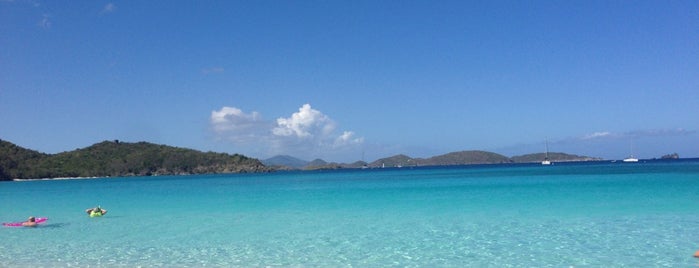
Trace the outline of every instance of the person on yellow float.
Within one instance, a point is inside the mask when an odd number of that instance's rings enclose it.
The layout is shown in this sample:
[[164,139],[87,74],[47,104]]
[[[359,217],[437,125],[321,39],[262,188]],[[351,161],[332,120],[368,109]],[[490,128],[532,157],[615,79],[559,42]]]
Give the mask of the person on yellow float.
[[107,210],[103,209],[99,206],[98,206],[94,208],[87,209],[86,212],[90,217],[100,217],[106,214],[107,212]]

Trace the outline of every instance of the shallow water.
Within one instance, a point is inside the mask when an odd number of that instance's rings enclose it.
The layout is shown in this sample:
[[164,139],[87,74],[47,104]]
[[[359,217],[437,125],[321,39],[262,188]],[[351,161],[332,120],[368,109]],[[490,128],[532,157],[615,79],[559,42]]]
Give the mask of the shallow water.
[[[50,220],[38,228],[0,228],[0,267],[38,266],[49,267],[225,266],[230,267],[272,266],[373,267],[397,266],[402,267],[618,267],[697,266],[697,261],[691,256],[699,247],[699,161],[658,162],[642,163],[604,163],[508,166],[504,165],[437,168],[381,169],[263,174],[117,178],[12,182],[0,182],[0,222],[24,220],[29,216],[47,216]],[[109,211],[103,218],[89,218],[83,210],[98,204]]]

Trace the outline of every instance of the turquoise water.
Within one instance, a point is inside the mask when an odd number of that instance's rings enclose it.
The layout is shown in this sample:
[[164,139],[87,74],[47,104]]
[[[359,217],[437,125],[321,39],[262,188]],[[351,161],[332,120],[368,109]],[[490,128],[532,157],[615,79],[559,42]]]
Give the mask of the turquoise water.
[[[692,255],[699,247],[699,161],[672,162],[569,164],[547,166],[479,166],[452,168],[377,169],[342,171],[192,176],[146,177],[10,182],[0,182],[0,222],[25,220],[28,216],[47,216],[50,220],[38,228],[0,228],[0,267],[16,267],[30,265],[37,267],[199,267],[203,266],[248,267],[272,266],[293,267],[606,267],[685,267],[698,265]],[[110,212],[102,218],[89,218],[83,210],[99,204]]]

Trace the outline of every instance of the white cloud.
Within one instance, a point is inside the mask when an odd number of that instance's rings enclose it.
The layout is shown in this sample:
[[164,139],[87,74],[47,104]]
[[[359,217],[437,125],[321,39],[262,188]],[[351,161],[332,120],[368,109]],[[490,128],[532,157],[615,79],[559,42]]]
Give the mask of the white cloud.
[[235,107],[224,107],[217,111],[212,111],[210,121],[212,127],[218,138],[230,141],[241,147],[254,147],[258,152],[262,146],[268,154],[288,154],[300,157],[314,158],[338,154],[340,152],[359,148],[364,141],[362,137],[357,137],[353,131],[344,131],[340,134],[336,133],[337,124],[328,116],[319,111],[312,108],[310,104],[303,104],[296,113],[292,113],[289,117],[282,117],[272,121],[264,120],[258,112],[246,113]]
[[212,111],[210,119],[211,125],[215,133],[219,136],[235,142],[244,142],[265,136],[269,125],[263,121],[259,113],[255,112],[247,114],[238,108],[230,107],[224,107],[217,111]]
[[102,10],[102,13],[111,13],[115,11],[116,11],[116,5],[112,3],[107,3]]
[[359,144],[363,143],[363,138],[355,138],[354,136],[354,132],[350,131],[344,131],[344,133],[335,139],[334,146],[335,147],[340,147],[353,144]]
[[304,104],[297,113],[292,114],[292,116],[288,118],[281,118],[277,119],[277,126],[272,131],[274,135],[283,136],[295,136],[299,138],[304,138],[323,137],[330,134],[335,128],[335,123],[328,117],[317,110],[312,109],[309,104]]
[[612,133],[606,131],[604,132],[597,132],[583,136],[581,139],[584,140],[596,139],[599,138],[608,137],[612,136]]

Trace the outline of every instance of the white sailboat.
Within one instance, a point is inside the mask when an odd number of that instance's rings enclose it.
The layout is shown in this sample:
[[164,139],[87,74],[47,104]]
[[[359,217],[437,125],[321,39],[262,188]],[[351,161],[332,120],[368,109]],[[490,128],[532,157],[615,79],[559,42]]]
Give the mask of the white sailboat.
[[632,155],[628,157],[624,159],[623,158],[623,162],[637,162],[640,160],[636,158]]
[[623,158],[623,162],[637,162],[640,160],[636,158],[631,155],[631,156],[624,159]]
[[623,158],[623,162],[630,163],[638,162],[640,160],[633,156],[633,142],[631,142],[630,149],[631,152],[629,157],[628,157],[624,159]]
[[548,158],[548,141],[546,141],[545,146],[545,159],[540,163],[543,165],[551,165],[551,161]]

